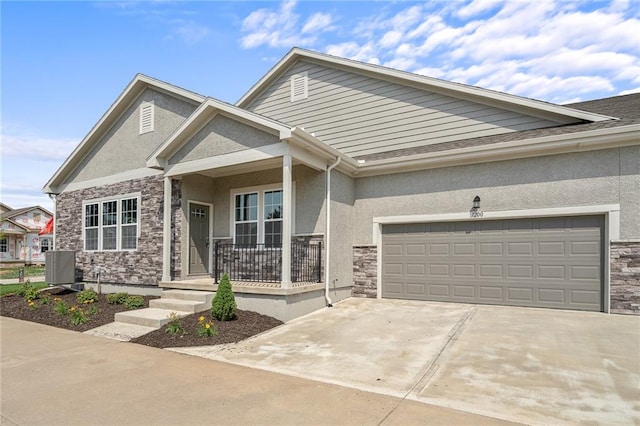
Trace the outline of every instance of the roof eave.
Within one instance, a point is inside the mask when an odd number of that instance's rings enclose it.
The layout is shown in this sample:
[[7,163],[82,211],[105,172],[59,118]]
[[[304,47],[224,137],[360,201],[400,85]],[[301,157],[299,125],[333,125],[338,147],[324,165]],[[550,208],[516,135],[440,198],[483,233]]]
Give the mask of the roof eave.
[[180,88],[142,74],[137,74],[130,82],[99,120],[76,147],[54,174],[46,183],[42,189],[44,193],[58,193],[57,189],[70,171],[77,166],[88,153],[96,141],[111,127],[130,105],[146,88],[151,87],[182,97],[195,103],[200,103],[206,98],[188,90]]

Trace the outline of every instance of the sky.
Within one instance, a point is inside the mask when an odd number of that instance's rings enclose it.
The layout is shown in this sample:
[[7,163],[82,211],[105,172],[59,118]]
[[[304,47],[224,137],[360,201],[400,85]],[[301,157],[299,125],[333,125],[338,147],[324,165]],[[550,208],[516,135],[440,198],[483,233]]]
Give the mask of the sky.
[[0,1],[0,148],[1,162],[0,201],[15,208],[38,205],[52,210],[53,204],[41,189],[137,73],[142,73],[192,91],[233,104],[293,47],[300,47],[447,80],[560,104],[640,92],[640,0],[586,1],[556,0],[346,1],[268,1],[208,2],[166,1],[30,2]]

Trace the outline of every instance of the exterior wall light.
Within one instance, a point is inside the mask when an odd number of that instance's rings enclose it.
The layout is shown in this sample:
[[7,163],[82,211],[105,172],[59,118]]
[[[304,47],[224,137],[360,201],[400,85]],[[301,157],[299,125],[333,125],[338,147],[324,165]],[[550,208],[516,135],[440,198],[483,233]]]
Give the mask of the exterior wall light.
[[472,208],[470,211],[470,217],[475,218],[483,217],[483,213],[480,209],[480,204],[481,200],[479,196],[476,196],[473,200]]

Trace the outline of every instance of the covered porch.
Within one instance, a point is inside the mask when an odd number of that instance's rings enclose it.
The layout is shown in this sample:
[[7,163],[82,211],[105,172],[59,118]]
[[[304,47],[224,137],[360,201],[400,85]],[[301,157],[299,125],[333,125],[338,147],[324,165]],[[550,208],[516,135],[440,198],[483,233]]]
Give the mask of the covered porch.
[[228,273],[235,293],[289,296],[321,289],[329,263],[330,242],[325,220],[327,200],[329,196],[327,182],[332,168],[340,162],[338,152],[300,129],[287,127],[279,123],[210,99],[166,141],[148,160],[147,166],[163,170],[164,180],[162,262],[161,287],[213,290],[224,273]]

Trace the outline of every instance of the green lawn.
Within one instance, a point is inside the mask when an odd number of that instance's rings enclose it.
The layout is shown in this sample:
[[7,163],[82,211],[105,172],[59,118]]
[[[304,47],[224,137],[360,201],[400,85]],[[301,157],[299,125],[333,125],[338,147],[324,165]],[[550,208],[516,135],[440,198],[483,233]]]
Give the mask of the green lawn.
[[[23,284],[8,284],[4,285],[0,285],[0,296],[3,296],[17,293]],[[47,284],[44,282],[37,282],[35,283],[31,283],[32,286],[39,289],[47,287]]]
[[[35,276],[40,276],[45,275],[45,266],[24,266],[24,277]],[[8,268],[4,268],[0,269],[0,279],[10,279],[19,277],[19,271],[20,267],[12,267]]]

